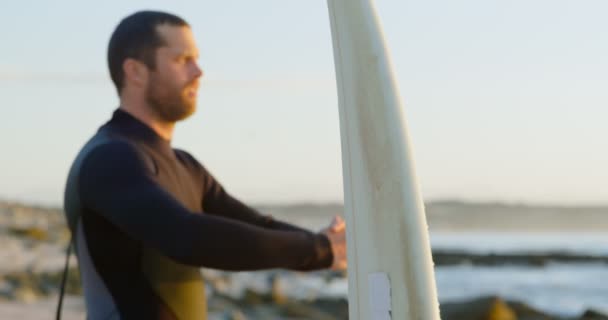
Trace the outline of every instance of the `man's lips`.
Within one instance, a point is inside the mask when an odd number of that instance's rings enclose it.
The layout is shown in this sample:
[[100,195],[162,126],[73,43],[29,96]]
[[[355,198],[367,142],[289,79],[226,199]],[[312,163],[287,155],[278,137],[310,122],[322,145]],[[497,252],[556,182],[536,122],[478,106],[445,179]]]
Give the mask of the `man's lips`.
[[197,95],[198,90],[199,86],[197,82],[196,84],[188,86],[186,89],[186,92],[189,97],[192,97]]

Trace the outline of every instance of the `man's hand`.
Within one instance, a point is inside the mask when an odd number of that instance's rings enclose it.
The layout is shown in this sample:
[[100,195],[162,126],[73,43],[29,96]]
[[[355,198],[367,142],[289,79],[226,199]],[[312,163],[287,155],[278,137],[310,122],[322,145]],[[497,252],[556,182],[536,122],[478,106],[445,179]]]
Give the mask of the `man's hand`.
[[343,218],[339,216],[335,216],[332,221],[329,227],[322,230],[322,233],[326,235],[330,242],[333,254],[334,259],[332,265],[330,269],[339,271],[347,269],[347,249],[345,235],[346,228],[346,224]]

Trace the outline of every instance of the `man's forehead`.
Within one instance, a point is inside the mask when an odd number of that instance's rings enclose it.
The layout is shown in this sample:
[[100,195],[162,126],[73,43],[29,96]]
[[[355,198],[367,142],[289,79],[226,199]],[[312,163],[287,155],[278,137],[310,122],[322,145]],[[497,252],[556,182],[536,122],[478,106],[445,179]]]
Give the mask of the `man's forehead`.
[[160,48],[164,48],[169,52],[174,55],[197,57],[199,56],[199,52],[197,48],[194,46],[165,46]]
[[171,51],[177,53],[181,54],[198,55],[198,52],[192,31],[189,26],[176,26],[167,24],[163,24],[156,27],[158,33],[163,40],[164,46]]

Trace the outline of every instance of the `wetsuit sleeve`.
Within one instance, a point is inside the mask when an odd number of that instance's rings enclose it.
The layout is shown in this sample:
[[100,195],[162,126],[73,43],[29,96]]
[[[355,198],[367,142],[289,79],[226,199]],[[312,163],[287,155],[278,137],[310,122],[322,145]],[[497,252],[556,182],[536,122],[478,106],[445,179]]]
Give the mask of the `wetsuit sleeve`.
[[84,161],[80,171],[79,188],[82,202],[85,207],[103,216],[131,237],[181,263],[191,265],[228,270],[256,270],[272,268],[285,268],[297,270],[310,270],[324,268],[331,265],[333,257],[329,243],[325,236],[309,233],[265,229],[254,225],[213,215],[190,212],[155,182],[145,164],[143,156],[128,142],[112,142],[98,147],[91,151]]
[[271,216],[261,214],[254,209],[246,205],[237,199],[231,196],[223,187],[209,172],[202,168],[204,185],[203,203],[205,212],[216,214],[229,218],[245,222],[251,224],[270,229],[279,230],[305,232],[309,233],[310,231],[288,223],[276,220]]

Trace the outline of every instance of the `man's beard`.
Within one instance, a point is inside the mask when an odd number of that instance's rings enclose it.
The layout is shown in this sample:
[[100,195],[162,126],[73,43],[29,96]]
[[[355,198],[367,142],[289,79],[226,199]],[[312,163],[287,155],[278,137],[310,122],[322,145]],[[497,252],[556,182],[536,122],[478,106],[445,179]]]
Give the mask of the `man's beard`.
[[193,83],[187,84],[184,88],[178,89],[170,89],[168,85],[163,86],[159,81],[155,81],[155,79],[150,79],[152,80],[146,90],[145,95],[146,101],[150,107],[154,110],[161,119],[168,122],[175,122],[186,119],[194,113],[196,109],[196,99],[187,99],[184,94],[186,89],[193,85]]

